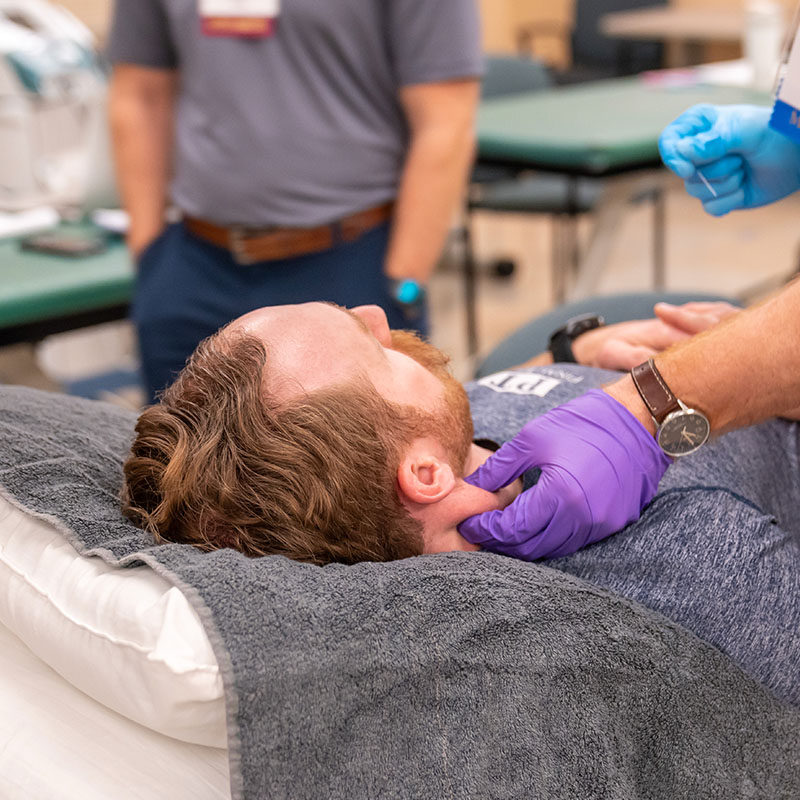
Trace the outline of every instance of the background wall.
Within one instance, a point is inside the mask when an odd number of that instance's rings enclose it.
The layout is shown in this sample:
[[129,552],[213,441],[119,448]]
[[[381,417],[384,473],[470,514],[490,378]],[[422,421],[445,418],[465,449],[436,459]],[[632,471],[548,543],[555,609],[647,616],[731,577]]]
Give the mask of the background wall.
[[[480,0],[484,24],[484,42],[488,52],[515,52],[515,32],[521,24],[534,23],[568,27],[574,10],[574,0]],[[569,64],[568,34],[564,37],[551,36],[537,43],[537,56],[560,67]],[[685,8],[727,8],[740,10],[746,6],[748,0],[670,0],[673,6]],[[706,48],[705,60],[720,60],[740,57],[741,51],[737,45],[714,45]],[[785,8],[787,20],[791,20],[797,6],[797,0],[774,0]]]
[[101,42],[105,42],[112,9],[112,0],[58,0],[59,4],[71,11],[88,25]]
[[567,32],[573,12],[573,0],[480,0],[484,31],[484,46],[488,53],[513,53],[516,48],[516,31],[523,25],[533,23],[554,29],[554,35],[537,39],[537,54],[545,60],[558,66],[566,66],[569,62],[569,49],[565,42],[569,35],[557,35],[555,31]]
[[[488,52],[503,53],[515,52],[515,33],[521,25],[534,23],[552,27],[556,30],[567,30],[572,17],[574,0],[478,0],[483,18],[485,47]],[[61,4],[85,21],[101,41],[105,41],[112,8],[113,0],[60,0]],[[537,40],[537,55],[556,66],[566,66],[569,62],[568,36],[554,35]],[[690,7],[742,8],[748,0],[670,0],[675,6]],[[708,58],[712,60],[738,57],[738,48],[716,46],[709,49]],[[787,18],[791,17],[797,5],[797,0],[775,0],[787,8]]]

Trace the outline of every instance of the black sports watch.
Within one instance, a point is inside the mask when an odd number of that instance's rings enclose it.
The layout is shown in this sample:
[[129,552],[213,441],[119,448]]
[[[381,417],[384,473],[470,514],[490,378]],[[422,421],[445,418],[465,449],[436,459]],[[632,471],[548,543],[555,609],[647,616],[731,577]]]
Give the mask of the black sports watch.
[[669,388],[651,358],[646,362],[632,369],[631,373],[635,386],[652,417],[657,429],[656,438],[657,443],[666,454],[674,458],[690,454],[699,449],[709,439],[710,425],[708,418],[700,411],[689,407],[675,396]]
[[572,342],[580,335],[590,330],[603,326],[605,322],[603,317],[595,313],[589,313],[570,318],[565,325],[553,332],[549,338],[548,349],[556,363],[577,363],[572,348]]

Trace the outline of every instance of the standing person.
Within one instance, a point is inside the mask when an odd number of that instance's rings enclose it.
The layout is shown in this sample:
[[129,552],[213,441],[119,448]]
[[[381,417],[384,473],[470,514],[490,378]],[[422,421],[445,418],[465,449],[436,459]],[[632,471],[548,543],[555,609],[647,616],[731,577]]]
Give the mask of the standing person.
[[[654,435],[667,456],[685,455],[703,446],[709,434],[717,434],[751,425],[772,416],[800,419],[800,281],[795,281],[767,301],[709,326],[708,330],[657,355],[606,387],[604,393],[579,397],[529,423],[468,479],[474,485],[493,492],[530,468],[541,467],[540,481],[504,510],[475,516],[458,527],[467,541],[524,558],[548,530],[567,530],[595,541],[636,519],[653,497],[664,469],[659,463],[635,462],[630,455],[652,443]],[[717,216],[774,202],[800,189],[800,146],[769,127],[770,109],[751,106],[700,106],[689,109],[665,129],[659,142],[664,163],[685,180],[687,190],[702,201],[706,211]],[[656,311],[664,322],[675,324],[692,316],[687,310],[656,306]],[[624,448],[610,449],[605,445],[619,427],[621,414],[627,420]],[[567,429],[559,422],[566,413],[572,422]],[[524,520],[525,535],[520,535],[520,520]]]
[[[474,150],[474,120],[482,68],[476,0],[250,0],[117,0],[110,44],[114,72],[111,83],[110,112],[119,185],[130,220],[128,242],[139,269],[132,316],[137,329],[145,379],[151,399],[173,379],[199,341],[231,319],[263,305],[322,299],[349,305],[376,303],[384,307],[393,325],[427,332],[426,287],[466,181]],[[179,208],[183,221],[165,228],[164,213],[170,200]]]

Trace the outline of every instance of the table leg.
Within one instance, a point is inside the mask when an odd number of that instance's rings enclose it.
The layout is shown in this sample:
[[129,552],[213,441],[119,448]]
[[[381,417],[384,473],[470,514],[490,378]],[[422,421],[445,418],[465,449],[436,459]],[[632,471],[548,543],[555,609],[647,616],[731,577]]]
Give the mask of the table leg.
[[566,299],[566,275],[568,267],[566,255],[567,247],[565,237],[563,214],[553,214],[552,218],[552,244],[551,267],[552,296],[554,305],[562,305]]
[[569,300],[583,299],[596,293],[598,284],[604,271],[620,225],[623,219],[630,201],[645,194],[652,194],[655,188],[660,188],[666,177],[665,171],[658,169],[632,175],[621,176],[607,181],[605,192],[595,212],[592,233],[579,267],[576,281],[569,294]]
[[653,192],[653,288],[657,290],[664,290],[666,286],[665,245],[666,211],[666,196],[663,186],[658,185]]
[[567,268],[566,278],[569,282],[566,287],[573,285],[577,279],[580,267],[580,254],[578,234],[578,222],[579,208],[578,204],[579,178],[573,175],[569,177],[567,187],[567,214],[564,220],[565,230],[565,238],[567,250],[565,267]]
[[470,357],[478,352],[478,338],[476,304],[476,266],[471,229],[471,213],[467,210],[464,214],[464,219],[461,228],[463,255],[463,264],[467,352]]

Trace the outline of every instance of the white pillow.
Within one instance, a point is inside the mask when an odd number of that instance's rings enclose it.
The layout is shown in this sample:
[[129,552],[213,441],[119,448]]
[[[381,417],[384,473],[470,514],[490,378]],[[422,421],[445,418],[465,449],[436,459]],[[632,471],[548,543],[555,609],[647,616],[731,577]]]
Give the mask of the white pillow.
[[231,800],[227,750],[179,741],[144,727],[108,709],[71,685],[38,658],[9,630],[0,624],[0,799],[12,800]]
[[153,730],[187,742],[222,748],[227,746],[224,694],[218,664],[199,618],[182,592],[148,568],[114,569],[97,557],[81,557],[52,525],[20,510],[0,495],[0,622],[18,636],[35,654],[76,687],[113,710]]

